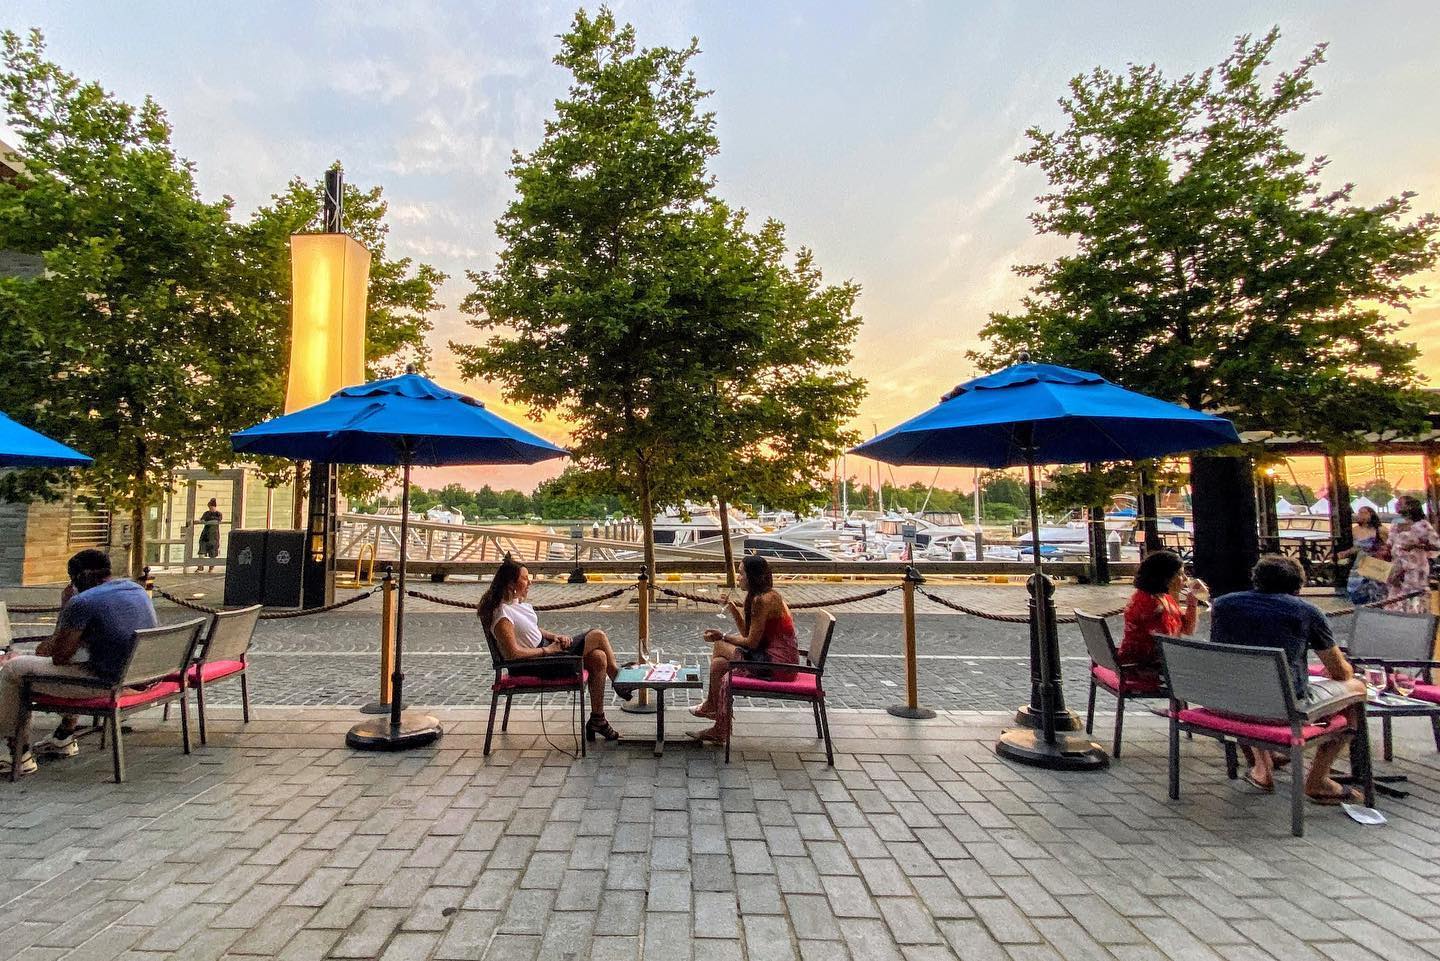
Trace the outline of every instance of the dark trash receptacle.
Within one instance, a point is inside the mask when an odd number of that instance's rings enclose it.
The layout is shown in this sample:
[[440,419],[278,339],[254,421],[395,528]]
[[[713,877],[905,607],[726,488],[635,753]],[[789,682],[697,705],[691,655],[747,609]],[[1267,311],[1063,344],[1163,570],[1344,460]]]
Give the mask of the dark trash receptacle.
[[226,606],[246,606],[260,603],[263,597],[265,557],[266,530],[236,530],[229,533],[226,557],[224,592],[224,602]]
[[263,602],[266,606],[281,607],[297,607],[301,604],[304,532],[295,530],[269,530],[266,539]]

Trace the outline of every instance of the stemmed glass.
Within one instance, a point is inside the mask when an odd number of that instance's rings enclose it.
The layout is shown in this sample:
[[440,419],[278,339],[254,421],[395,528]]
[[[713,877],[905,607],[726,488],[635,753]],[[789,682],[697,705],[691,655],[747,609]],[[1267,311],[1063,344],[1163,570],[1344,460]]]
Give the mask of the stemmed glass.
[[716,615],[719,619],[728,620],[730,616],[728,609],[728,605],[730,597],[727,591],[720,596],[720,606]]
[[1387,683],[1386,672],[1383,666],[1367,665],[1364,669],[1364,676],[1365,682],[1377,696],[1384,693]]
[[1410,697],[1414,692],[1417,682],[1417,677],[1413,671],[1396,669],[1391,674],[1391,681],[1397,694],[1403,697]]

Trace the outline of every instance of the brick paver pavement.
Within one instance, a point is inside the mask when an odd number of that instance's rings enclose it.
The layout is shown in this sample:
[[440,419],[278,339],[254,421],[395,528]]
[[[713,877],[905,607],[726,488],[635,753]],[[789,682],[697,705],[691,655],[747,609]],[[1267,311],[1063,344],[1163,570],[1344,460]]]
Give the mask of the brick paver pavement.
[[[0,959],[282,958],[519,959],[1103,959],[1429,958],[1440,952],[1440,868],[1431,855],[1440,772],[1424,724],[1398,723],[1397,766],[1413,778],[1410,799],[1382,803],[1390,825],[1364,829],[1333,809],[1309,808],[1305,839],[1289,836],[1286,798],[1257,795],[1224,777],[1220,753],[1209,740],[1184,744],[1184,798],[1166,800],[1162,725],[1143,714],[1127,725],[1126,759],[1100,774],[1058,774],[1009,765],[990,752],[999,716],[951,713],[921,724],[875,712],[836,711],[837,765],[826,767],[804,716],[746,711],[738,720],[737,755],[727,767],[716,749],[676,744],[658,761],[643,744],[600,745],[583,761],[547,746],[536,711],[519,710],[488,760],[479,751],[484,715],[471,709],[442,712],[450,732],[433,748],[396,755],[356,755],[340,745],[353,714],[337,709],[263,709],[245,731],[216,710],[211,747],[181,756],[173,723],[138,716],[126,785],[109,784],[107,758],[93,746],[0,792],[7,815],[0,827]],[[543,719],[549,738],[564,747],[567,713],[553,710]],[[629,734],[644,737],[650,720],[616,715]]]

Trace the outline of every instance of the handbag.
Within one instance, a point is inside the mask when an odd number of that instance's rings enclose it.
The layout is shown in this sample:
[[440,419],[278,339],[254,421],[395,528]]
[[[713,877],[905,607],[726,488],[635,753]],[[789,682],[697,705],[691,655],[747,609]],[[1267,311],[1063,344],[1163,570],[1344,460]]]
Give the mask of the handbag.
[[1391,562],[1383,560],[1368,554],[1362,554],[1357,558],[1354,568],[1355,572],[1364,578],[1381,582],[1389,582],[1395,565]]

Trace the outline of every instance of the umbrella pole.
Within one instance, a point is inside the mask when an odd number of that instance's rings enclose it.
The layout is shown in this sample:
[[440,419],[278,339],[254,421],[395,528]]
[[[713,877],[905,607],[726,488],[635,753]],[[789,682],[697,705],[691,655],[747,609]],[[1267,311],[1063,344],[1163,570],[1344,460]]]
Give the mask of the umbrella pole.
[[427,745],[439,738],[443,731],[437,719],[427,714],[402,710],[404,674],[402,670],[404,614],[406,591],[406,570],[408,555],[408,524],[411,464],[408,450],[403,463],[402,477],[400,565],[396,606],[395,645],[390,712],[389,717],[370,720],[356,725],[348,732],[346,740],[349,747],[367,750],[400,750]]
[[391,727],[397,729],[401,726],[404,675],[402,668],[404,620],[406,594],[410,492],[410,478],[411,466],[407,458],[402,470],[402,506],[400,538],[398,592],[396,612],[395,645],[392,680],[392,696],[390,718]]
[[[1053,585],[1042,567],[1034,442],[1026,444],[1029,500],[1034,571],[1029,584],[1031,628],[1034,639],[1032,678],[1038,676],[1040,718],[1038,735],[1033,726],[1004,730],[996,746],[997,755],[1022,763],[1048,769],[1069,770],[1097,770],[1108,766],[1108,755],[1087,737],[1069,734],[1078,726],[1078,720],[1063,734],[1057,731],[1057,716],[1066,713],[1058,672],[1058,638],[1052,631]],[[1031,711],[1036,699],[1032,696]]]

